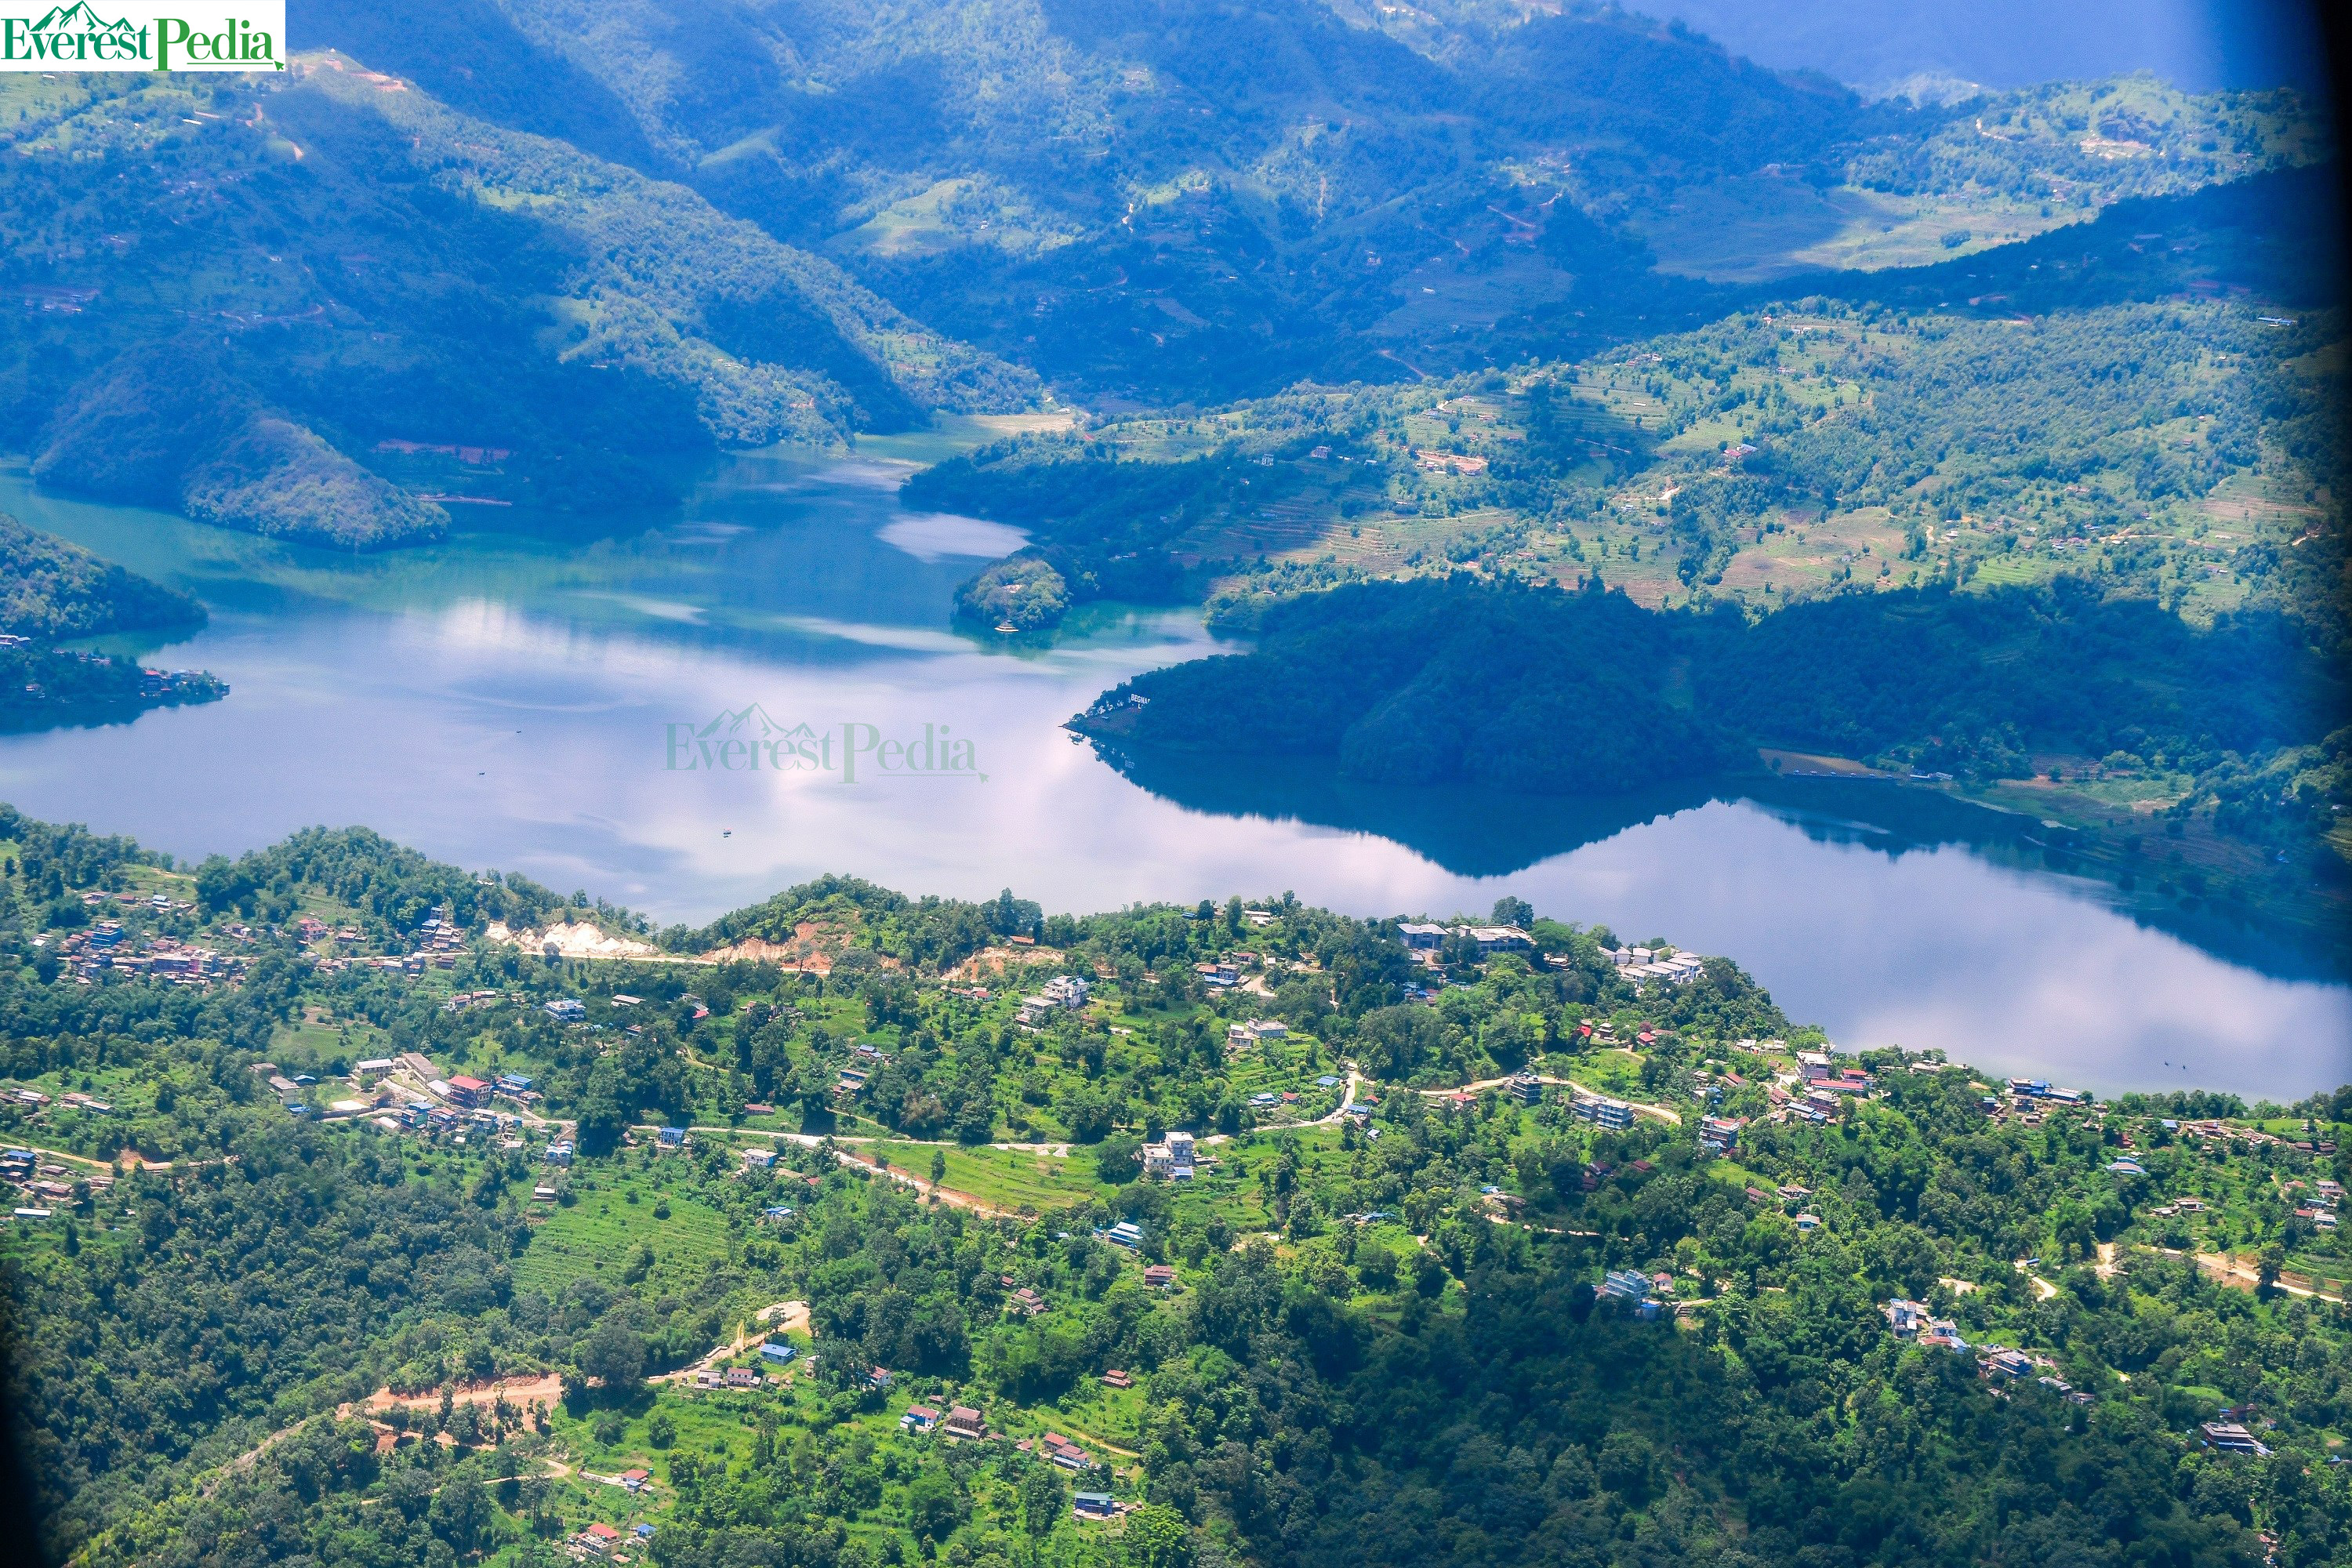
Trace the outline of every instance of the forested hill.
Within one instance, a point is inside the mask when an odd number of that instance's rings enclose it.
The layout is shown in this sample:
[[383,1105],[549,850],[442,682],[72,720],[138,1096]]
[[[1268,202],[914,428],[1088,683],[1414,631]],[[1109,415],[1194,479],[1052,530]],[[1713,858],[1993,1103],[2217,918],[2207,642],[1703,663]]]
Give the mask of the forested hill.
[[28,528],[11,516],[0,512],[0,632],[38,639],[72,638],[112,632],[196,626],[205,619],[203,607],[194,599],[103,561],[69,542]]
[[837,446],[857,429],[905,429],[938,409],[1019,409],[1036,397],[1035,377],[923,327],[828,264],[721,214],[695,194],[551,141],[472,120],[396,81],[326,55],[261,84],[219,78],[27,77],[0,88],[0,140],[9,151],[0,196],[11,216],[0,257],[16,308],[0,317],[0,439],[32,454],[43,484],[269,534],[352,549],[429,539],[448,525],[445,502],[593,511],[644,505],[676,493],[685,467],[714,449],[794,439]]
[[2201,632],[2149,600],[2113,597],[2095,583],[2063,579],[2048,588],[1956,592],[1949,585],[1810,600],[1752,621],[1725,605],[1712,612],[1646,612],[1615,591],[1529,589],[1463,578],[1353,584],[1257,609],[1242,626],[1257,633],[1256,649],[1150,671],[1103,695],[1076,726],[1128,744],[1202,752],[1327,756],[1349,777],[1389,783],[1472,782],[1539,793],[1604,794],[1754,763],[1759,744],[1871,759],[1892,770],[1997,779],[2037,773],[2055,757],[2075,770],[2161,765],[2200,779],[2177,809],[2221,815],[2232,829],[2329,868],[2338,858],[2326,845],[2345,791],[2346,700],[2341,671],[2298,624],[2274,614],[2243,614]]
[[[200,868],[0,809],[0,1146],[24,1198],[0,1237],[7,1416],[33,1465],[39,1548],[86,1565],[551,1568],[588,1541],[664,1568],[1258,1568],[1347,1563],[1488,1568],[1907,1568],[2043,1560],[2097,1568],[2322,1568],[2352,1553],[2352,1492],[2332,1450],[2352,1411],[2351,1252],[2318,1217],[2352,1171],[2352,1089],[2253,1107],[2229,1094],[2043,1098],[1895,1047],[1834,1055],[1836,1089],[1808,1096],[1797,1053],[1836,1048],[1787,1017],[1730,957],[1695,955],[1681,984],[1620,968],[1618,938],[1507,900],[1469,920],[1518,922],[1525,947],[1489,952],[1461,929],[1416,963],[1392,921],[1353,921],[1281,896],[1082,916],[905,896],[838,877],[794,889],[705,935],[773,940],[767,960],[562,963],[493,937],[493,922],[627,919],[512,877],[470,876],[359,831],[321,832]],[[1171,1128],[1196,1133],[1192,1181],[1147,1174],[1139,1146]],[[1020,999],[1055,976],[1093,976],[1090,993],[1038,1007]],[[496,1077],[504,1127],[446,1100]],[[1204,987],[1198,966],[1231,965],[1254,989]]]

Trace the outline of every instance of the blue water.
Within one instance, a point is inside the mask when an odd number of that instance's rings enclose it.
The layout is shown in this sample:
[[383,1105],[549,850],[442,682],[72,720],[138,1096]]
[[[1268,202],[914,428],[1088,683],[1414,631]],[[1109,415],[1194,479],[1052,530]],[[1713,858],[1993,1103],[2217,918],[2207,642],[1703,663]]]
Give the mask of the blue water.
[[[2244,938],[2144,924],[2107,888],[1937,834],[1887,829],[1855,798],[1669,798],[1610,807],[1441,795],[1338,803],[1289,788],[1246,745],[1184,785],[1132,781],[1058,728],[1101,690],[1136,671],[1213,650],[1194,613],[1097,610],[1048,648],[955,633],[946,616],[953,584],[1019,537],[992,523],[905,513],[893,494],[904,466],[754,456],[727,462],[677,514],[582,536],[509,524],[469,528],[436,548],[360,559],[251,540],[155,513],[38,495],[21,470],[0,472],[0,507],[205,599],[210,626],[153,658],[215,671],[234,689],[223,703],[147,714],[131,724],[0,738],[0,799],[189,857],[257,847],[308,824],[362,824],[467,868],[509,869],[640,908],[661,921],[698,922],[823,871],[850,872],[908,891],[982,898],[1007,886],[1057,910],[1283,892],[1356,913],[1484,911],[1506,891],[1552,915],[1738,959],[1799,1019],[1822,1023],[1840,1046],[1939,1047],[1991,1072],[2030,1071],[2098,1090],[2191,1084],[2290,1099],[2352,1079],[2352,991]],[[759,724],[835,740],[834,767],[678,768],[675,737],[757,705]],[[880,772],[883,742],[921,741],[926,724],[971,744],[969,773]],[[867,746],[853,779],[837,756],[842,736]]]

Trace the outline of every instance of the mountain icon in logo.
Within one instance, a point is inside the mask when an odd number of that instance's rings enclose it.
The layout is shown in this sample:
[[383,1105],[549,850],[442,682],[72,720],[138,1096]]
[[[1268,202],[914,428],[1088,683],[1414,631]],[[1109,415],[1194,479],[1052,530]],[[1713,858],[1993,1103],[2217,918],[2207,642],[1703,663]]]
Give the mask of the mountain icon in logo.
[[109,23],[99,17],[86,0],[74,0],[74,4],[56,7],[31,26],[30,31],[37,34],[65,32],[79,25],[86,33],[131,35],[136,34],[126,16]]
[[761,739],[775,738],[794,739],[814,738],[816,732],[804,722],[787,728],[768,715],[761,705],[755,702],[739,710],[722,710],[708,723],[692,731],[697,740],[719,737],[738,738],[754,734]]

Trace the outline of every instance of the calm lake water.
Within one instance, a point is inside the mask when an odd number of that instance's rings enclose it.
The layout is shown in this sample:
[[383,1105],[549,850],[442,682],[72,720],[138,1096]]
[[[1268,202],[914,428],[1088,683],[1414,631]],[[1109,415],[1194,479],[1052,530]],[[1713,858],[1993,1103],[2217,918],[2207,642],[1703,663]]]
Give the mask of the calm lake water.
[[227,700],[106,727],[0,738],[0,799],[189,857],[255,848],[308,824],[364,825],[465,867],[506,868],[696,924],[822,871],[848,872],[908,891],[983,898],[1006,886],[1056,910],[1283,892],[1358,914],[1483,911],[1507,891],[1553,915],[1737,959],[1798,1019],[1820,1022],[1841,1046],[1939,1047],[1990,1071],[2028,1071],[2095,1089],[2209,1086],[2289,1099],[2352,1079],[2352,990],[2246,933],[2136,920],[2109,888],[2043,868],[2009,820],[1874,785],[1775,786],[1771,800],[1694,794],[1597,805],[1442,792],[1356,792],[1257,760],[1239,735],[1231,756],[1171,770],[1108,761],[1058,728],[1101,690],[1137,671],[1213,650],[1195,614],[1102,610],[1048,648],[1007,648],[948,628],[952,585],[1020,537],[985,521],[907,514],[893,494],[906,465],[751,456],[725,464],[675,520],[583,542],[491,526],[431,549],[360,559],[274,544],[136,510],[71,502],[36,493],[21,467],[0,473],[0,508],[201,596],[213,611],[205,630],[152,657],[215,671],[233,686]]

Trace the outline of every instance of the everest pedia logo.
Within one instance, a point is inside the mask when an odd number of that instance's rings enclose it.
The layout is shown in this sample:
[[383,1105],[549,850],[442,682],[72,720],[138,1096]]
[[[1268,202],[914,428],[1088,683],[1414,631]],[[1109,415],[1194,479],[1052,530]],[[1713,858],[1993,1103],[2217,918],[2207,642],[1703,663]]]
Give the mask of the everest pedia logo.
[[723,710],[705,724],[672,722],[666,726],[666,771],[686,772],[835,773],[845,784],[880,778],[965,778],[986,782],[988,775],[978,769],[973,741],[952,735],[949,725],[926,723],[918,736],[910,731],[904,739],[886,737],[879,726],[853,721],[818,730],[804,721],[787,726],[775,721],[756,702],[738,710]]
[[73,0],[35,16],[0,16],[0,71],[186,70],[243,71],[283,69],[284,0],[237,1],[235,11],[164,0],[155,8],[126,7],[110,22],[87,0]]

